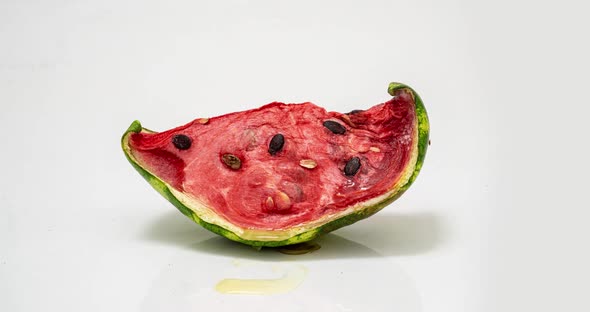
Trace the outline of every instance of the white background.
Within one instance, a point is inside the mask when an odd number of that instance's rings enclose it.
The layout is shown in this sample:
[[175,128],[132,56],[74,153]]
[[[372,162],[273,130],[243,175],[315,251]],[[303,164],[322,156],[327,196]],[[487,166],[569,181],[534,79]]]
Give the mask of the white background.
[[[0,311],[233,311],[588,311],[589,249],[588,161],[587,128],[589,71],[588,8],[573,1],[100,1],[3,1],[0,9]],[[390,81],[406,82],[421,94],[430,116],[432,143],[421,175],[405,196],[372,218],[324,236],[319,252],[295,258],[268,251],[258,252],[216,236],[190,222],[149,187],[125,160],[119,144],[120,136],[135,118],[152,130],[165,130],[192,120],[252,108],[274,101],[295,102],[310,101],[335,111],[362,109],[389,99],[385,89]],[[213,289],[223,277],[273,278],[275,266],[304,266],[308,273],[300,287],[287,294],[268,296],[221,295]]]

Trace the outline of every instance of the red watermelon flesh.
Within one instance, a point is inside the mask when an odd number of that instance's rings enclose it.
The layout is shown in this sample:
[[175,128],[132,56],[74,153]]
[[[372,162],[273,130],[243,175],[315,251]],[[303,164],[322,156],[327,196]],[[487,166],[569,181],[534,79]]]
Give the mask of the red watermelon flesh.
[[[289,104],[275,102],[256,109],[234,113],[208,119],[197,119],[183,126],[159,133],[141,132],[131,134],[129,141],[131,153],[143,167],[175,189],[201,202],[230,223],[246,229],[275,230],[297,226],[341,211],[356,204],[387,193],[401,178],[412,156],[412,148],[417,138],[417,124],[413,93],[403,90],[389,101],[365,110],[347,114],[328,111],[311,103]],[[269,151],[270,140],[279,133],[285,138],[282,149],[272,155]],[[190,138],[190,148],[180,149],[172,142],[176,135],[184,135]],[[356,156],[360,161],[360,168],[352,175],[346,175],[345,165]],[[232,154],[240,160],[241,166],[237,169],[229,167],[223,160],[224,154]],[[335,133],[323,125],[325,121],[333,121],[346,128],[343,134]]]

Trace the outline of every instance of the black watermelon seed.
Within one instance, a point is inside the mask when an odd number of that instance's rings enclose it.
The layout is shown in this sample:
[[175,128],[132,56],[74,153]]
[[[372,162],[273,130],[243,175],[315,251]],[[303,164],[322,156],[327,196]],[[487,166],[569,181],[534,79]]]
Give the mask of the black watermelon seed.
[[348,176],[353,176],[357,173],[360,168],[361,162],[360,164],[360,159],[357,157],[352,157],[346,164],[344,170],[345,175]]
[[274,155],[280,151],[281,151],[284,145],[284,137],[281,133],[274,135],[269,144],[268,152],[272,155]]
[[337,122],[329,120],[323,122],[323,126],[330,130],[332,133],[341,135],[345,133],[346,132],[346,128],[344,126]]
[[177,134],[179,135],[175,135],[172,139],[172,142],[175,147],[180,150],[186,150],[190,148],[192,143],[192,140],[187,136],[183,134]]
[[348,111],[347,115],[352,115],[360,113],[361,113],[365,110],[353,110],[349,112]]
[[225,165],[234,170],[237,170],[241,168],[241,160],[236,156],[232,154],[223,154],[222,157],[222,161],[223,161]]

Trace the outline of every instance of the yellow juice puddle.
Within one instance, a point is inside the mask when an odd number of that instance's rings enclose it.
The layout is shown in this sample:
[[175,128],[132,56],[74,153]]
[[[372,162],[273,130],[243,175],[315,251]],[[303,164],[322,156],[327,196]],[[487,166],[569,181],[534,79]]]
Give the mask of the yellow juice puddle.
[[[285,293],[293,290],[301,284],[307,275],[307,269],[302,266],[299,265],[290,267],[282,277],[275,279],[224,279],[217,283],[215,290],[223,294],[237,294],[260,295],[267,295]],[[277,268],[273,266],[273,271],[277,271]]]

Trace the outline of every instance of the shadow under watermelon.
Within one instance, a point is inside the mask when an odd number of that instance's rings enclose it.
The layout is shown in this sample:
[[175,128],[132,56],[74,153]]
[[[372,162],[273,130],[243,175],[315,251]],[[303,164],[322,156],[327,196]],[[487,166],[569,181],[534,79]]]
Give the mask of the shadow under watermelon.
[[176,212],[169,212],[158,218],[146,228],[141,238],[154,242],[179,246],[196,252],[229,257],[253,259],[263,261],[271,261],[293,259],[307,259],[312,260],[354,258],[364,258],[388,256],[405,256],[426,253],[440,246],[446,240],[440,216],[430,213],[404,214],[400,215],[388,214],[378,214],[355,224],[325,235],[313,241],[321,246],[319,250],[298,256],[281,254],[274,248],[264,248],[257,250],[249,246],[234,242],[214,234],[202,228]]

